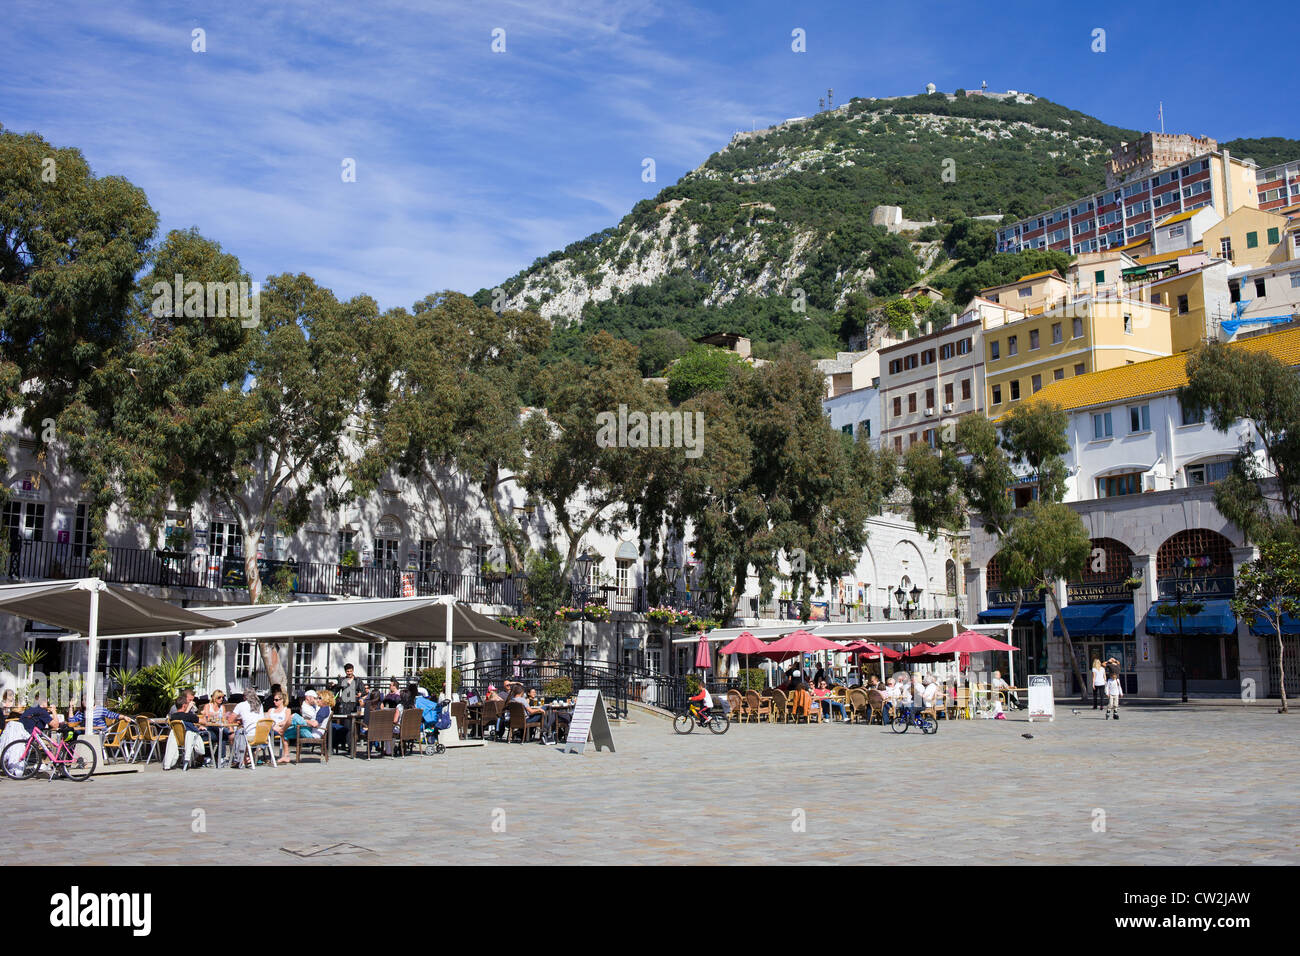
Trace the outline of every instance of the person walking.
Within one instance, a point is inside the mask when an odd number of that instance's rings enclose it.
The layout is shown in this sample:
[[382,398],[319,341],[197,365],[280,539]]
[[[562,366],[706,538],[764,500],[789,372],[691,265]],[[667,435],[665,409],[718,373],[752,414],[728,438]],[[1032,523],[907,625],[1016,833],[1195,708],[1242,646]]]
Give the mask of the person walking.
[[1099,658],[1094,658],[1092,665],[1093,710],[1098,709],[1103,706],[1102,699],[1107,682],[1106,671]]

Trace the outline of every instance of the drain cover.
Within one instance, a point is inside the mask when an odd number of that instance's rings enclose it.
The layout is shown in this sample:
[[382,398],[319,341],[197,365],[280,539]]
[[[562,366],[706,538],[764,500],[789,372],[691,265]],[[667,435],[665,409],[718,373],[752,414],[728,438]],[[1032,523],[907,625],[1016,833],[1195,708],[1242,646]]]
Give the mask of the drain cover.
[[281,851],[303,858],[314,858],[351,855],[373,853],[371,849],[348,843],[337,843],[328,845],[312,844],[293,847],[281,847]]

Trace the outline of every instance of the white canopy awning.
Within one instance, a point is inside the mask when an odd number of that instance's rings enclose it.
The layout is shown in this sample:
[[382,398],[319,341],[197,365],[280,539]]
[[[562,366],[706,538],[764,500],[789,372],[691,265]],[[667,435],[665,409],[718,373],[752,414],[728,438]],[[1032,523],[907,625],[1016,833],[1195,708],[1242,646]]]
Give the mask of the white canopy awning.
[[845,623],[823,624],[815,632],[818,636],[831,640],[864,640],[873,642],[904,643],[936,642],[953,638],[963,628],[955,618],[909,620],[903,619]]
[[[243,619],[220,632],[194,635],[186,639],[192,642],[217,640],[309,643],[366,642],[393,640],[446,641],[448,624],[443,606],[451,604],[454,643],[497,642],[516,644],[530,643],[533,638],[454,601],[452,596],[301,602],[256,606],[267,612]],[[206,609],[203,614],[234,615],[236,608]]]
[[229,627],[229,623],[120,586],[109,585],[96,578],[87,578],[31,584],[0,586],[0,609],[22,617],[59,627],[81,635],[89,634],[91,628],[92,594],[99,593],[97,636],[113,638],[172,634],[190,630]]

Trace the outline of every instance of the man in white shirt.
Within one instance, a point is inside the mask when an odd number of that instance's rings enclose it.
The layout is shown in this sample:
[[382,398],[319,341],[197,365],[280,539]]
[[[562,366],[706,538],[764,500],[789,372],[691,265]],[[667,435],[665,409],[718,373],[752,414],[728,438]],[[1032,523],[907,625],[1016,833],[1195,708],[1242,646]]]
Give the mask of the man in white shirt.
[[923,706],[926,709],[935,709],[937,705],[939,693],[939,687],[932,676],[926,675],[922,696]]
[[924,686],[922,674],[918,674],[913,677],[911,690],[913,697],[913,708],[918,711],[922,709],[925,705],[924,700]]

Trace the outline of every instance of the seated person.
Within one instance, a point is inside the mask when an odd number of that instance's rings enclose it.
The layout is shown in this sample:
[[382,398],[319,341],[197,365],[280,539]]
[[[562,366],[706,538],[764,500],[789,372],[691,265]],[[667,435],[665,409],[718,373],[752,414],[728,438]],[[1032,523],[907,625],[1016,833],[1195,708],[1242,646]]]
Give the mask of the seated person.
[[384,706],[395,707],[401,703],[401,693],[398,681],[394,678],[389,681],[387,694],[383,698]]
[[[293,716],[284,736],[286,741],[295,740],[300,736],[318,739],[323,738],[329,724],[335,699],[334,695],[327,690],[320,694],[310,689],[305,692],[304,703],[299,714]],[[311,717],[305,716],[309,712]]]
[[898,708],[900,693],[900,689],[895,679],[891,677],[887,679],[885,686],[881,690],[884,696],[885,700],[883,711],[884,720],[887,722],[892,720],[894,712]]
[[58,732],[64,725],[65,721],[57,711],[48,706],[48,698],[43,693],[35,699],[32,705],[22,712],[18,719],[28,736],[35,729],[39,729],[43,733]]
[[[94,709],[92,730],[96,733],[105,733],[110,721],[114,723],[123,716],[100,705]],[[77,701],[74,707],[70,709],[69,721],[73,723],[81,724],[85,729],[84,698]]]
[[995,670],[990,684],[994,703],[995,714],[1002,714],[1001,694],[1005,694],[1008,702],[1012,709],[1019,709],[1018,697],[1010,686],[1002,677],[1000,671]]
[[823,718],[829,721],[832,710],[837,710],[842,720],[848,720],[844,702],[833,695],[827,681],[823,680],[812,693],[821,707]]

